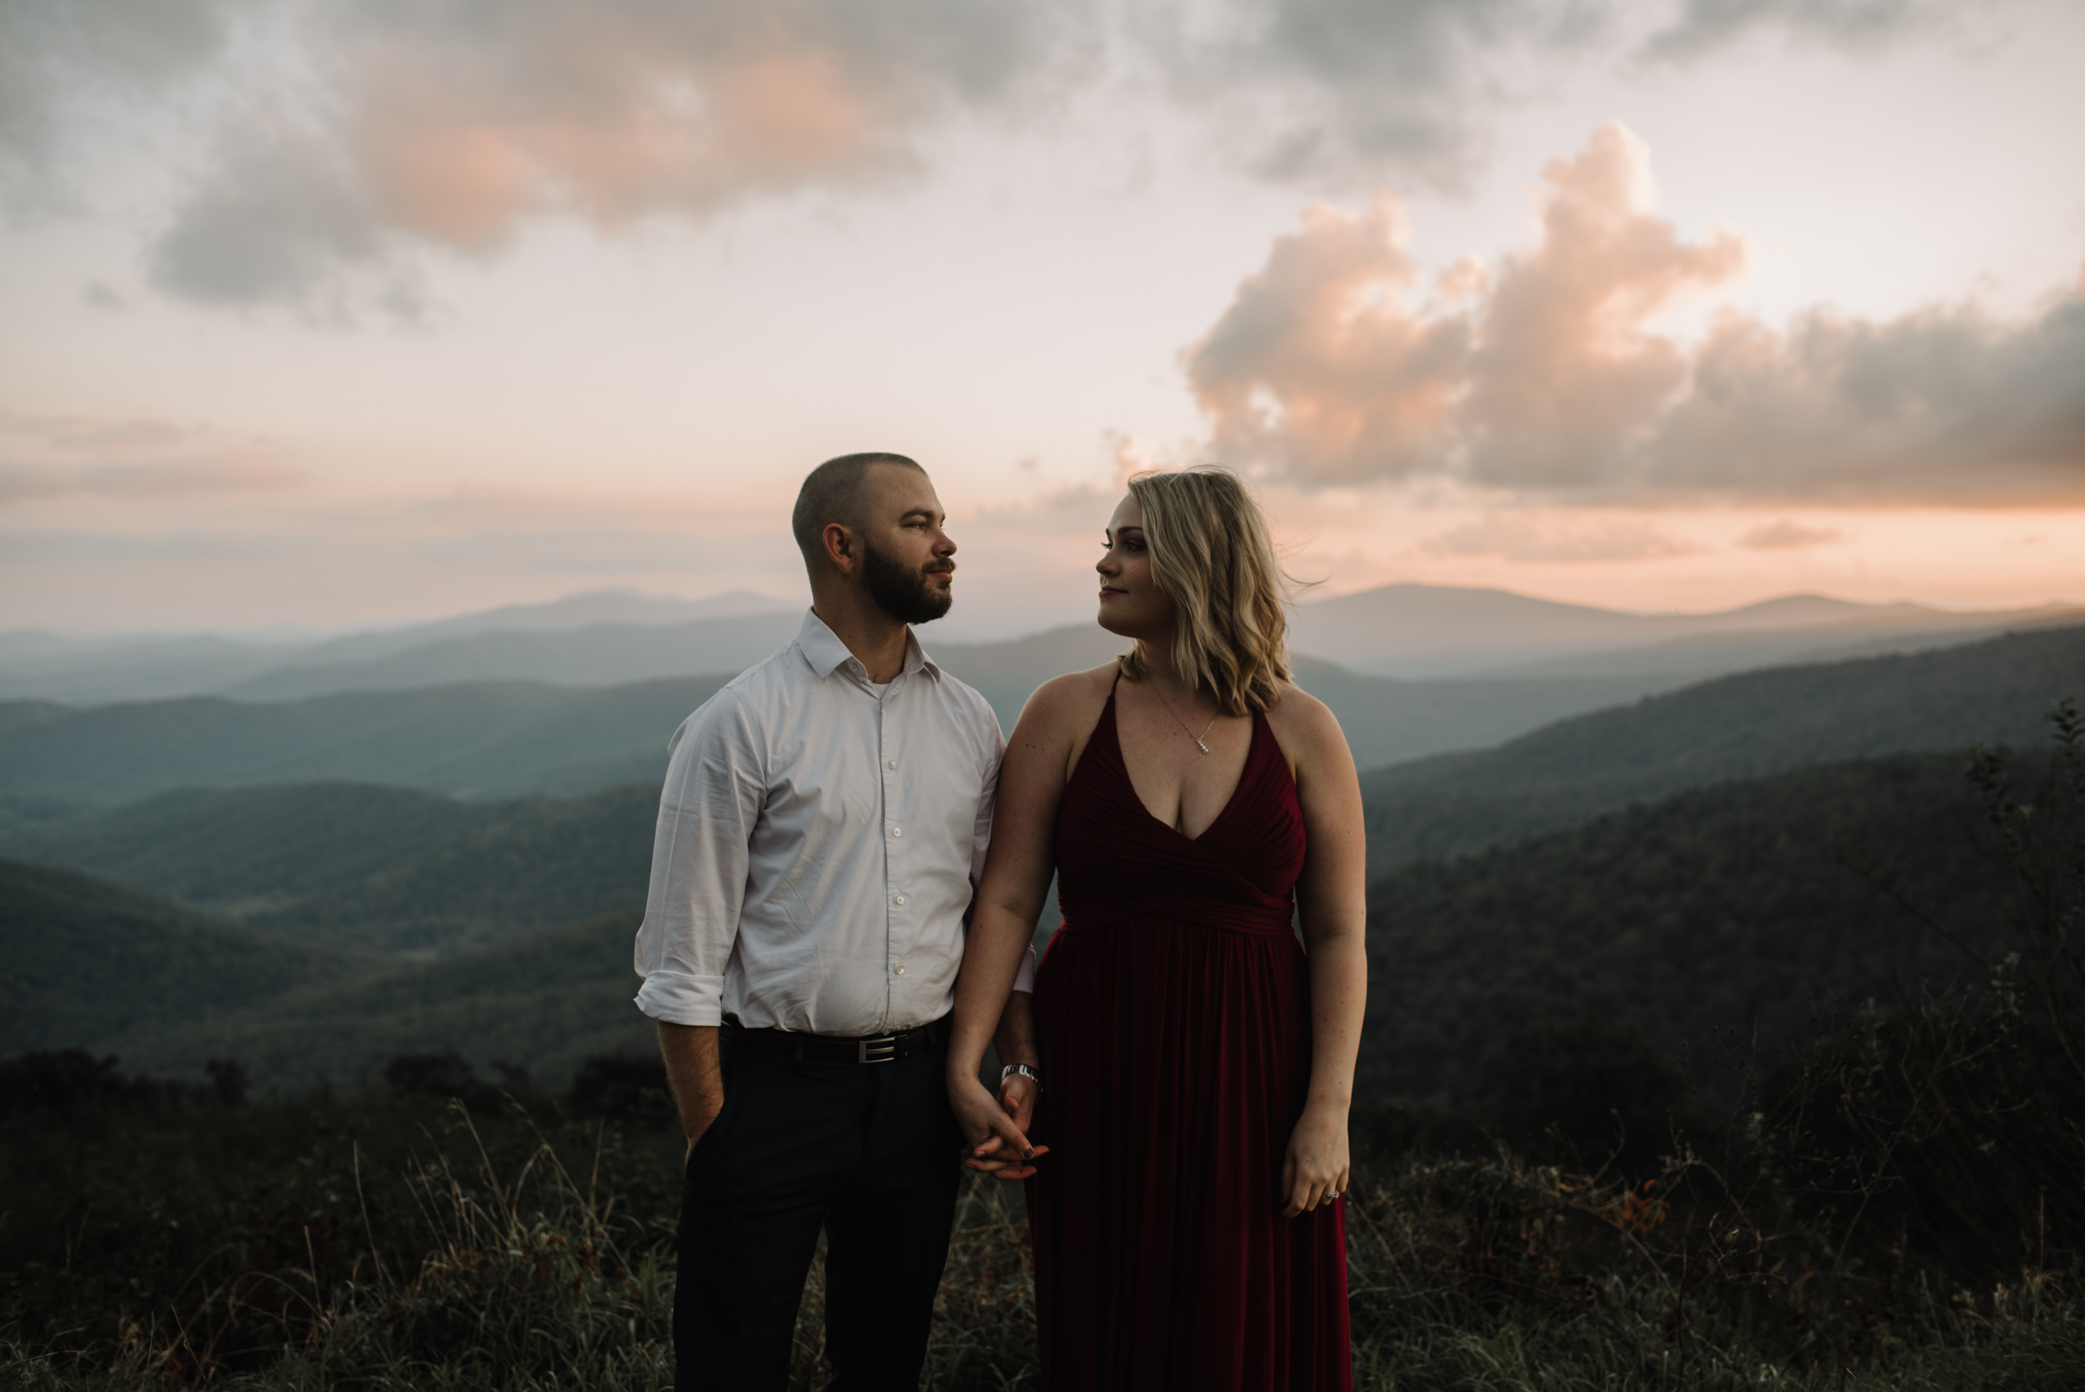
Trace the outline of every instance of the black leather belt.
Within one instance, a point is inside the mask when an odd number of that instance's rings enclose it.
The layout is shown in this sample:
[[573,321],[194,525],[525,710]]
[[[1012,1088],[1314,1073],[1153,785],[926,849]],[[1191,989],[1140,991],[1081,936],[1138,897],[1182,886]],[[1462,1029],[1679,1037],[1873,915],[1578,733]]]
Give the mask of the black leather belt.
[[902,1033],[864,1037],[837,1037],[767,1028],[732,1027],[729,1034],[735,1046],[759,1053],[789,1057],[797,1061],[824,1063],[871,1064],[893,1062],[932,1046],[944,1036],[944,1021],[936,1021]]

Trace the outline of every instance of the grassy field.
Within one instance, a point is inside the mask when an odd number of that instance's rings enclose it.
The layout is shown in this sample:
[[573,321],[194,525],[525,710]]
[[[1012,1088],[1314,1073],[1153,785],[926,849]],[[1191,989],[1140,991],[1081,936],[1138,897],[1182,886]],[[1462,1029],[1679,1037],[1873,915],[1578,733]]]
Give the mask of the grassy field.
[[[18,1131],[5,1152],[11,1237],[0,1386],[115,1390],[189,1382],[244,1389],[649,1389],[670,1386],[671,1233],[678,1186],[677,1146],[663,1117],[588,1118],[539,1098],[518,1102],[475,1084],[478,1111],[423,1095],[291,1099],[240,1105],[234,1097],[173,1096],[106,1074],[103,1081],[147,1090],[46,1116],[31,1140]],[[1907,1255],[1887,1270],[1888,1236],[1822,1221],[1784,1188],[1733,1185],[1700,1159],[1668,1161],[1659,1180],[1612,1182],[1492,1153],[1372,1159],[1348,1213],[1357,1388],[1376,1389],[2072,1388],[2085,1361],[2085,1311],[2070,1273],[2025,1266],[2004,1280],[1952,1284],[1942,1266]],[[1019,1194],[978,1178],[962,1201],[924,1385],[938,1390],[1035,1387],[1033,1302]],[[823,1286],[814,1268],[800,1318],[795,1388],[820,1386]],[[30,1200],[73,1194],[25,1226]]]

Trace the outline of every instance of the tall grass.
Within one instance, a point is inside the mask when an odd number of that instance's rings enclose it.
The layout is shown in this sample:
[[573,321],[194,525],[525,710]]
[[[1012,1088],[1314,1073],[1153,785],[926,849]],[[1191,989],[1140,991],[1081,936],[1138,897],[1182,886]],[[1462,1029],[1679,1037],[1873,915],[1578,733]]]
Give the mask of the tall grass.
[[[1689,1248],[1701,1218],[1639,1186],[1621,1187],[1505,1156],[1399,1164],[1358,1186],[1347,1213],[1357,1384],[1362,1389],[1574,1392],[1585,1389],[2073,1389],[2085,1364],[2085,1312],[2067,1284],[2045,1276],[1979,1291],[1938,1291],[1932,1311],[1845,1312],[1829,1357],[1791,1355],[1756,1307],[1784,1299],[1747,1267],[1704,1268],[1713,1253]],[[503,1174],[462,1109],[448,1146],[409,1169],[420,1253],[407,1269],[375,1241],[330,1289],[299,1266],[224,1284],[180,1318],[134,1319],[103,1345],[30,1347],[17,1340],[0,1355],[0,1387],[122,1390],[191,1382],[258,1392],[591,1388],[623,1392],[671,1385],[671,1258],[659,1243],[626,1251],[613,1195],[591,1173],[569,1170],[547,1142]],[[923,1385],[948,1391],[1036,1387],[1033,1292],[1019,1194],[980,1178],[963,1194]],[[823,1269],[815,1265],[805,1290],[792,1388],[822,1384]]]

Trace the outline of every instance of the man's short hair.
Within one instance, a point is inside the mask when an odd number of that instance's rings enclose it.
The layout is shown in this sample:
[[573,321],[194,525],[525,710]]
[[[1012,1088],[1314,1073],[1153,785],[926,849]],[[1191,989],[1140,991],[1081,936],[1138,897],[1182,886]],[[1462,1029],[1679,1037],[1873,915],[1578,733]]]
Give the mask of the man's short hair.
[[881,464],[901,466],[924,472],[918,462],[896,453],[870,452],[838,456],[817,466],[804,480],[792,513],[792,531],[807,564],[823,556],[821,534],[827,524],[837,522],[863,532],[867,493],[866,480],[870,467]]

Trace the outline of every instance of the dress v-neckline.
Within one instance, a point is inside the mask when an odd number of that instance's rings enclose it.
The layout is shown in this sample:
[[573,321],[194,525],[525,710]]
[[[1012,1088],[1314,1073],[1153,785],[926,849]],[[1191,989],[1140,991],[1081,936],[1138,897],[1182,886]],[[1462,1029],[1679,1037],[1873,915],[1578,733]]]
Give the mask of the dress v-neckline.
[[1105,714],[1111,726],[1116,750],[1116,760],[1124,784],[1131,798],[1150,821],[1192,844],[1200,846],[1208,835],[1221,825],[1233,808],[1252,770],[1254,758],[1259,743],[1263,716],[1256,713],[1252,718],[1252,733],[1244,765],[1234,786],[1222,807],[1201,834],[1190,837],[1181,829],[1156,816],[1138,793],[1128,771],[1120,735],[1118,697],[1120,674],[1111,689]]

